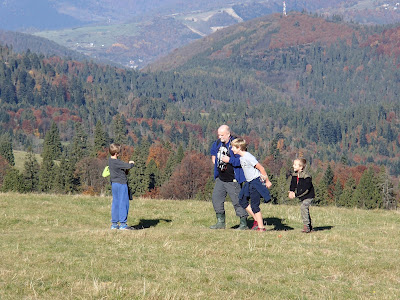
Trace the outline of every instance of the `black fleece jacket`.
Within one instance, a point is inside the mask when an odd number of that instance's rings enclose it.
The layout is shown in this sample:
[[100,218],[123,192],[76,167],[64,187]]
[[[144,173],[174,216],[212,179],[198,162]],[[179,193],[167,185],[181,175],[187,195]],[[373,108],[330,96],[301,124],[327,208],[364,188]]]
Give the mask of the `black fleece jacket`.
[[[292,177],[290,187],[290,191],[295,192],[296,197],[300,200],[302,201],[306,199],[314,198],[315,194],[311,176],[305,173],[300,171],[299,173],[296,172],[292,174]],[[298,182],[297,180],[298,177]]]

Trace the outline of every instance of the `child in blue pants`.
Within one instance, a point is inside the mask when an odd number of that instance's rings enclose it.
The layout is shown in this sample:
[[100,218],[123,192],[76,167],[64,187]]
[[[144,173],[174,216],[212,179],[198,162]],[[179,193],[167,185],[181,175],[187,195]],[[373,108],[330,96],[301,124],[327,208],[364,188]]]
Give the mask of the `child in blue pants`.
[[121,151],[121,145],[114,143],[109,146],[110,159],[109,157],[108,164],[110,172],[110,178],[112,189],[112,195],[113,197],[111,209],[111,229],[116,229],[127,230],[132,228],[127,225],[127,219],[129,211],[129,198],[127,180],[127,174],[129,170],[134,166],[134,161],[129,161],[129,163],[126,163],[118,159]]
[[[246,179],[246,182],[243,186],[239,197],[241,206],[253,217],[254,221],[252,229],[259,231],[266,231],[263,224],[263,220],[260,208],[260,199],[262,196],[266,202],[270,201],[270,194],[268,190],[272,185],[264,168],[253,155],[247,152],[247,144],[245,140],[240,138],[237,138],[231,142],[232,151],[236,156],[236,154],[240,155],[240,163]],[[247,193],[250,199],[250,205],[248,201]]]

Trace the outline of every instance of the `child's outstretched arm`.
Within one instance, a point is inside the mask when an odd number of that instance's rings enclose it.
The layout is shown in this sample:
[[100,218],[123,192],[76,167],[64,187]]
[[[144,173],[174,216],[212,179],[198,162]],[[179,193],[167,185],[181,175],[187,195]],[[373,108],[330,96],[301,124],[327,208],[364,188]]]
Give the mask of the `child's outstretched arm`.
[[269,188],[273,185],[272,184],[269,179],[264,167],[259,163],[256,163],[258,164],[254,167],[259,170],[261,174],[261,178],[265,181],[267,187]]

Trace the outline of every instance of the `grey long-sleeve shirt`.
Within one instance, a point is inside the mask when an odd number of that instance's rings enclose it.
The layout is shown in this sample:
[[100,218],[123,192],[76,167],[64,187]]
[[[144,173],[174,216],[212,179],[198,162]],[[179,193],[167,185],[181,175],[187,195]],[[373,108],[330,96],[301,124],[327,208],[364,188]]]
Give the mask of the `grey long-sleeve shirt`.
[[132,164],[126,163],[118,159],[112,159],[111,156],[108,160],[108,163],[110,171],[110,181],[122,184],[127,184],[127,170],[131,169],[134,165],[135,164]]

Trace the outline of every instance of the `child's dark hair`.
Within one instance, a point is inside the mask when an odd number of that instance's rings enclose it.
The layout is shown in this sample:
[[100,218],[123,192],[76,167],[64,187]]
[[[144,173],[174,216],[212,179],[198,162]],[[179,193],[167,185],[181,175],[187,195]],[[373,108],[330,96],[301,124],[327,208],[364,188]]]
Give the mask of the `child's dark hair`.
[[121,145],[116,143],[111,143],[113,144],[110,144],[109,148],[109,152],[111,156],[114,156],[115,154],[119,154],[121,150]]
[[235,148],[239,148],[242,151],[247,151],[247,145],[248,145],[244,139],[240,138],[238,138],[234,139],[231,143],[231,145],[237,147]]

